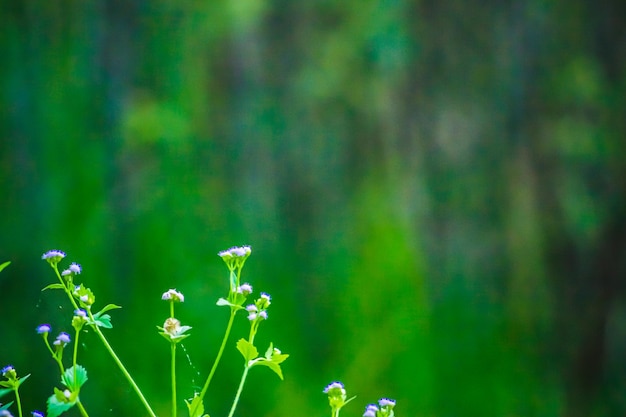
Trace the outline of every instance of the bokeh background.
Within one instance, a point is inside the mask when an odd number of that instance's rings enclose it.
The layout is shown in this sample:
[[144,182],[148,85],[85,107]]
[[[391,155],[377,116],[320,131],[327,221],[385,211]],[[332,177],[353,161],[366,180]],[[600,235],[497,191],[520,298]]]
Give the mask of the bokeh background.
[[[250,244],[254,248],[243,278],[275,299],[257,340],[262,350],[270,341],[292,356],[284,364],[284,382],[266,369],[254,369],[243,394],[239,416],[325,416],[330,412],[322,388],[339,379],[356,398],[341,415],[361,416],[366,404],[386,395],[397,400],[398,416],[622,416],[626,414],[626,12],[624,1],[459,1],[361,0],[61,1],[3,0],[0,5],[0,260],[13,263],[0,274],[0,365],[13,364],[20,374],[33,374],[21,389],[25,412],[43,408],[59,377],[34,327],[47,322],[57,331],[70,329],[71,309],[60,293],[39,290],[56,279],[40,255],[50,249],[61,249],[84,267],[80,280],[95,291],[98,307],[110,302],[124,307],[111,313],[115,327],[106,334],[160,416],[169,416],[168,344],[155,331],[169,313],[159,296],[169,288],[178,288],[187,298],[177,311],[183,323],[194,327],[179,356],[179,398],[188,398],[207,376],[229,313],[214,302],[227,292],[227,271],[216,252],[234,245]],[[91,416],[146,415],[94,334],[84,334],[79,351],[90,378],[80,395]],[[212,417],[226,415],[243,367],[234,342],[248,331],[242,315],[205,405]]]

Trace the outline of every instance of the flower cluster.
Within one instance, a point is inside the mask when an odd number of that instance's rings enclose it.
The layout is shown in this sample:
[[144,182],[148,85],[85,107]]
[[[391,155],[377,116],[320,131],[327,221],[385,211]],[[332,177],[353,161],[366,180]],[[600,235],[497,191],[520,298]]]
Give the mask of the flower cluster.
[[81,266],[79,264],[73,263],[68,267],[68,268],[63,271],[62,271],[61,275],[65,277],[76,275],[80,274],[82,270]]
[[42,259],[47,261],[53,267],[57,265],[66,255],[63,251],[57,250],[50,250],[42,255]]
[[394,417],[394,413],[393,408],[395,407],[396,401],[385,398],[379,399],[378,405],[373,404],[367,405],[365,413],[364,411],[363,417]]
[[247,245],[240,247],[232,247],[229,249],[221,251],[217,254],[229,265],[231,261],[244,260],[251,254],[251,247]]
[[[347,399],[345,388],[341,382],[333,382],[325,388],[323,392],[328,395],[329,403],[332,412],[331,417],[338,417],[340,409],[354,398]],[[366,407],[363,417],[394,417],[394,413],[395,401],[385,398],[379,400],[378,405],[370,404]]]
[[170,289],[166,292],[162,294],[162,300],[168,301],[179,302],[184,302],[184,295],[180,292],[174,289]]
[[248,312],[248,320],[252,321],[267,320],[268,317],[267,310],[271,303],[271,298],[269,294],[265,293],[261,293],[260,298],[257,299],[254,304],[251,304],[246,307],[246,311]]

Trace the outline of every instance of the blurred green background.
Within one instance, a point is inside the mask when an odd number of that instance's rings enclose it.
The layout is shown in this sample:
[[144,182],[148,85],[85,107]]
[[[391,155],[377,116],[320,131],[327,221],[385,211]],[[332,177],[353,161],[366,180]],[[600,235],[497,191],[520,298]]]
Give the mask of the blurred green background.
[[[49,249],[61,249],[84,267],[80,280],[95,291],[98,307],[110,302],[124,307],[111,313],[115,327],[106,334],[160,416],[169,416],[168,345],[155,331],[169,313],[159,296],[170,287],[187,295],[178,317],[194,329],[179,358],[179,398],[188,398],[208,373],[227,320],[228,310],[214,305],[227,291],[227,271],[216,252],[234,245],[251,244],[253,251],[242,278],[274,296],[269,318],[257,339],[262,349],[271,341],[291,356],[284,364],[284,383],[266,369],[253,369],[238,416],[326,416],[329,410],[322,388],[339,379],[357,399],[341,415],[361,416],[366,404],[386,395],[397,400],[397,416],[626,416],[626,199],[626,4],[622,1],[469,1],[349,0],[61,1],[3,0],[0,5],[0,261],[13,261],[0,275],[0,365],[13,364],[20,374],[33,373],[21,390],[25,412],[42,409],[59,378],[35,328],[49,322],[55,331],[70,330],[71,309],[60,293],[39,291],[56,278],[40,256]],[[84,335],[80,354],[90,378],[80,395],[92,417],[146,415],[94,334]],[[211,417],[226,415],[243,367],[234,342],[248,331],[242,315],[206,404]]]

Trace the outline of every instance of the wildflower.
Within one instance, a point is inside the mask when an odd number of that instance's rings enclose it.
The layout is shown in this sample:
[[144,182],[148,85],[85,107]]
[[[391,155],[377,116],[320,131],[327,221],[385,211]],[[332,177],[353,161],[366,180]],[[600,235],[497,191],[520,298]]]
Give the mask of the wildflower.
[[47,261],[50,265],[55,265],[63,259],[66,255],[63,251],[57,250],[51,250],[49,251],[48,251],[42,255],[42,259]]
[[224,259],[237,258],[241,258],[249,256],[251,253],[251,249],[248,245],[240,247],[231,247],[230,249],[218,252],[218,255]]
[[13,417],[13,416],[9,411],[5,409],[6,410],[0,410],[0,417]]
[[333,382],[326,387],[323,392],[329,396],[329,397],[333,396],[345,396],[346,392],[344,387],[342,383],[340,382]]
[[62,276],[73,275],[77,275],[81,273],[82,269],[80,265],[73,262],[70,266],[61,273]]
[[396,405],[395,401],[385,398],[383,398],[379,400],[379,406],[382,408],[387,407],[392,408]]
[[268,308],[270,306],[271,302],[271,298],[269,294],[265,293],[261,293],[260,297],[261,298],[257,299],[256,304],[259,309],[264,310]]
[[341,382],[333,382],[326,387],[323,392],[327,394],[329,400],[329,404],[332,410],[334,416],[338,415],[340,409],[353,399],[356,397],[353,397],[347,400],[346,394],[346,390]]
[[178,343],[183,339],[189,336],[189,334],[184,334],[193,327],[189,326],[181,326],[180,321],[172,317],[165,320],[163,327],[156,327],[161,330],[160,334],[167,339],[174,343]]
[[43,413],[39,411],[33,411],[32,414],[33,417],[45,417]]
[[46,324],[40,324],[42,325],[38,326],[36,330],[38,334],[43,334],[44,336],[48,334],[51,330],[51,329],[50,325]]
[[363,417],[376,417],[378,412],[379,411],[377,406],[373,404],[371,404],[367,406],[366,410],[363,415]]
[[170,289],[162,295],[162,300],[178,302],[184,302],[184,295],[180,292],[179,292],[174,289]]
[[227,265],[232,272],[237,267],[241,268],[247,257],[251,254],[251,250],[250,246],[243,246],[241,247],[232,247],[229,249],[218,252],[218,256],[222,258]]
[[73,296],[81,302],[81,306],[89,308],[95,301],[95,297],[89,288],[85,288],[82,284],[74,287]]
[[253,290],[251,285],[247,283],[244,283],[237,288],[237,293],[247,296],[252,293]]
[[258,316],[256,312],[250,312],[247,318],[248,318],[249,321],[253,321],[257,319],[257,315]]
[[88,316],[85,310],[81,309],[77,309],[74,313],[75,314],[72,320],[72,326],[78,331],[89,321]]
[[247,305],[245,309],[249,312],[257,312],[258,310],[257,306],[253,304]]
[[9,380],[13,380],[17,378],[17,375],[15,370],[12,365],[7,365],[1,370],[2,376]]
[[58,335],[56,339],[53,343],[56,347],[57,346],[63,347],[71,341],[70,337],[67,333],[63,332]]
[[268,316],[267,312],[268,311],[264,310],[262,311],[257,315],[264,320],[267,320]]

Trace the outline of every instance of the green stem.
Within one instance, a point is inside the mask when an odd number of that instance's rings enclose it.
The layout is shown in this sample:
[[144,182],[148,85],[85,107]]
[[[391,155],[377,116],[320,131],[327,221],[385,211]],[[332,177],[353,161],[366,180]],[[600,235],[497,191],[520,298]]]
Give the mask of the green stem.
[[77,407],[79,408],[80,412],[83,417],[89,417],[89,416],[86,410],[80,401],[79,399],[77,402]]
[[211,369],[203,388],[200,395],[200,399],[196,406],[189,414],[194,417],[197,410],[198,405],[202,403],[208,389],[209,385],[216,370],[222,355],[230,333],[234,319],[237,310],[231,307],[230,313],[230,317],[227,326],[226,331],[216,358]]
[[17,386],[15,389],[15,395],[17,404],[18,412],[18,416],[21,417],[22,417],[22,411],[21,402]]
[[172,417],[176,417],[177,413],[176,387],[175,359],[176,343],[172,342],[171,345],[171,369],[172,391]]
[[[115,353],[103,334],[97,325],[93,325],[94,330],[110,354],[117,365],[120,369],[131,386],[145,407],[151,417],[156,417],[156,415],[152,409],[139,388],[118,357]],[[90,311],[88,310],[91,320],[94,321],[94,319]]]
[[250,368],[246,363],[242,376],[233,404],[229,413],[228,417],[232,417],[233,416],[239,400],[248,372]]
[[76,333],[75,342],[74,340],[73,358],[72,362],[73,366],[73,370],[74,384],[76,384],[77,364],[77,353],[79,337],[80,332],[77,329]]
[[54,265],[53,268],[60,282],[63,286],[65,291],[69,298],[75,310],[78,310],[79,308],[67,284],[61,276],[56,265]]

